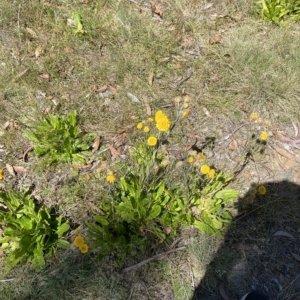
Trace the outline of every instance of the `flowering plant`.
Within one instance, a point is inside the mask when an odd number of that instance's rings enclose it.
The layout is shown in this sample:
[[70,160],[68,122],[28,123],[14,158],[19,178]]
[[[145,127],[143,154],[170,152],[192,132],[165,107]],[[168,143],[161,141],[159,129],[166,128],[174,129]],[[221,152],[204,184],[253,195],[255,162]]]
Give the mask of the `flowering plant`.
[[[133,146],[129,146],[129,164],[126,168],[126,172],[116,183],[112,180],[107,179],[115,187],[110,189],[99,206],[103,214],[94,216],[94,222],[87,224],[89,231],[89,240],[91,248],[100,248],[100,259],[108,254],[116,256],[118,265],[122,265],[124,257],[129,254],[133,255],[139,250],[144,251],[153,243],[162,243],[167,239],[175,236],[179,230],[189,226],[194,226],[203,232],[221,237],[221,229],[232,220],[229,210],[225,205],[237,198],[238,193],[234,190],[224,190],[224,187],[232,178],[217,170],[206,162],[204,153],[192,153],[186,160],[185,164],[180,160],[170,158],[164,141],[168,138],[172,123],[168,116],[160,110],[155,113],[154,118],[150,118],[146,121],[139,122],[135,128],[142,134],[135,142]],[[191,173],[188,177],[183,176],[177,165],[183,163],[184,173]]]

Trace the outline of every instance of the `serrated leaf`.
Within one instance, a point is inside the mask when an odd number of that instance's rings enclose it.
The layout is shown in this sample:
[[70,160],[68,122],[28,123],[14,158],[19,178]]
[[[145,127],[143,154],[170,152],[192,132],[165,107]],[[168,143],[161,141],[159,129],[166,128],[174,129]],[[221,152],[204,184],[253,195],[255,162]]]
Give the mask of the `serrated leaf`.
[[146,221],[148,221],[155,218],[160,215],[161,211],[161,206],[157,205],[154,205],[152,208],[151,212],[150,213],[146,219]]
[[68,231],[70,227],[71,226],[67,223],[64,223],[60,225],[56,231],[56,232],[58,236],[58,237],[62,237],[64,233]]

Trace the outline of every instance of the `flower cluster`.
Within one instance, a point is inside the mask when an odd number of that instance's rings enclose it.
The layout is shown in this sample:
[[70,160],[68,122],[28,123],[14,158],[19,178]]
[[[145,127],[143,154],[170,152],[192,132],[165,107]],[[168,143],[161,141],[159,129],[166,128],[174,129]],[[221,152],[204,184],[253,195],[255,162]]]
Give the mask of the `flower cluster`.
[[156,128],[160,131],[164,132],[169,130],[171,125],[171,121],[169,119],[166,114],[165,114],[160,110],[156,112],[155,115]]
[[[74,240],[74,242],[73,242],[75,246],[77,246],[81,253],[83,253],[83,254],[88,252],[88,247],[84,240],[84,237],[80,235],[78,235]],[[78,232],[78,230],[77,228],[75,231],[75,233],[77,229]]]
[[216,172],[215,169],[213,169],[209,166],[205,164],[201,166],[200,171],[203,175],[208,175],[209,178],[213,178],[214,177]]
[[4,176],[4,172],[3,169],[0,169],[0,180],[3,180]]

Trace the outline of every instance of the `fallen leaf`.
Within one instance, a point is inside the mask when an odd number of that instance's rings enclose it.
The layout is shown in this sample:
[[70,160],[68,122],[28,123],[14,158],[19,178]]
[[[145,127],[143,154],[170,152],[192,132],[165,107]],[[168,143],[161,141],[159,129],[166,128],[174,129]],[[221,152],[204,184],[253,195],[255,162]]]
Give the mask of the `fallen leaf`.
[[17,173],[26,173],[27,171],[27,169],[22,166],[13,166],[13,170]]
[[221,296],[224,300],[230,300],[227,295],[225,291],[225,287],[224,283],[221,283],[219,287],[219,292]]
[[152,2],[151,5],[152,13],[154,13],[160,16],[161,17],[163,17],[163,12],[161,8],[159,6]]
[[209,3],[205,5],[202,7],[202,10],[206,10],[213,6],[213,3]]
[[7,164],[6,163],[6,168],[9,173],[14,177],[15,177],[15,173],[14,169],[11,165]]
[[280,231],[275,232],[274,235],[275,236],[281,236],[285,237],[294,238],[293,235],[292,235],[289,233],[288,232],[279,230]]
[[37,36],[37,35],[33,29],[32,31],[32,29],[27,27],[26,30],[26,31],[32,35],[32,37],[36,38]]
[[212,118],[212,117],[209,112],[204,106],[202,109],[204,113],[207,117]]
[[165,63],[170,61],[172,59],[169,57],[163,57],[165,58],[161,58],[159,61],[159,63]]
[[229,149],[234,151],[235,150],[238,148],[238,144],[236,140],[237,139],[232,138],[230,143],[229,144]]
[[44,74],[40,74],[39,77],[43,79],[49,79],[50,77],[50,75],[45,73]]
[[107,162],[103,160],[101,161],[100,161],[95,171],[97,173],[99,173],[107,169]]
[[91,151],[94,152],[98,150],[100,146],[101,140],[101,136],[97,136],[92,146],[93,150]]
[[35,57],[38,58],[44,51],[44,46],[40,45],[36,48],[35,53]]
[[294,136],[297,137],[298,135],[298,129],[299,129],[297,125],[293,122],[292,123],[292,124],[294,128],[294,133],[295,131]]
[[148,82],[151,87],[153,83],[154,74],[153,70],[151,70],[148,75]]
[[25,70],[19,73],[15,78],[16,79],[17,79],[25,75],[29,70],[30,69],[25,69]]
[[298,261],[300,262],[300,255],[293,253],[291,253],[294,258]]
[[285,170],[287,170],[291,168],[295,165],[295,161],[293,160],[287,159],[281,156],[277,153],[275,153],[274,156],[278,164]]
[[112,161],[116,160],[117,158],[120,154],[120,150],[115,149],[112,145],[109,144],[107,145],[111,153],[112,157],[111,156]]
[[222,36],[220,35],[215,36],[214,38],[210,38],[209,40],[209,44],[211,45],[215,44],[220,43],[221,39],[222,41]]
[[2,127],[4,130],[7,129],[10,125],[10,121],[6,121],[3,125]]
[[126,96],[127,94],[127,96],[132,102],[139,103],[140,101],[137,97],[132,94],[128,92],[127,92]]
[[146,110],[146,114],[149,116],[151,116],[152,113],[151,108],[147,99],[145,98],[143,98],[143,102],[145,106]]
[[94,204],[91,202],[88,201],[86,202],[88,206],[89,206],[92,211],[96,211],[98,213],[103,213],[100,208],[99,208]]
[[295,160],[295,156],[286,150],[282,148],[277,147],[275,146],[274,148],[277,153],[291,160]]
[[67,18],[67,22],[70,26],[75,27],[77,27],[77,23],[72,19],[71,18]]
[[103,93],[104,92],[108,89],[108,85],[103,85],[105,86],[101,86],[100,88],[97,88],[95,85],[94,87],[94,91],[99,93]]
[[117,89],[113,87],[113,86],[109,84],[108,87],[111,92],[115,95],[117,94]]

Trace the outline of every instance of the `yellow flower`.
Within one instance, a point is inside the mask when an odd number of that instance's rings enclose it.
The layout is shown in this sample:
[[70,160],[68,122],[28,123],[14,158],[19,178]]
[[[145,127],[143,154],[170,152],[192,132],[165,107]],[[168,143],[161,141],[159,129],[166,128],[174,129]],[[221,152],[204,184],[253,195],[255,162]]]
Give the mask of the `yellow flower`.
[[149,117],[148,120],[148,122],[153,122],[155,120],[151,117]]
[[210,171],[210,167],[207,165],[202,165],[200,169],[201,173],[205,175],[209,173]]
[[201,163],[203,161],[206,159],[206,156],[201,152],[197,154],[197,157]]
[[113,183],[116,179],[114,175],[113,174],[109,174],[108,176],[107,174],[106,181],[108,181],[109,183]]
[[188,162],[188,163],[192,164],[194,161],[194,157],[190,156],[189,156],[187,160]]
[[80,247],[84,245],[84,238],[81,236],[77,236],[74,240],[74,244],[78,247],[80,248]]
[[145,126],[143,130],[146,134],[147,133],[150,131],[150,128],[147,126]]
[[258,192],[262,195],[266,194],[266,190],[267,191],[265,187],[265,186],[262,185],[258,187]]
[[216,172],[215,171],[214,169],[210,169],[209,174],[208,172],[208,177],[211,178],[213,178],[214,177]]
[[165,131],[169,130],[169,129],[171,125],[171,124],[170,120],[166,117],[164,118],[158,119],[156,122],[156,126],[159,131]]
[[138,128],[136,129],[142,129],[143,127],[143,123],[141,122],[139,123],[138,123],[136,127]]
[[147,141],[147,144],[150,146],[155,146],[157,143],[157,138],[153,136],[150,136]]
[[2,169],[0,169],[0,180],[3,180],[4,176],[4,170]]
[[81,229],[83,228],[79,227],[74,230],[74,234],[78,234],[83,230]]
[[268,133],[265,131],[264,130],[261,134],[261,139],[264,141],[266,141],[268,137]]
[[167,118],[166,114],[165,114],[160,110],[156,112],[155,115],[155,120],[156,122],[160,120],[161,119]]
[[258,113],[256,112],[252,112],[250,115],[250,120],[252,121],[256,121],[259,117]]
[[84,244],[80,246],[79,249],[81,252],[82,254],[83,252],[83,254],[88,252],[88,246],[85,244]]

